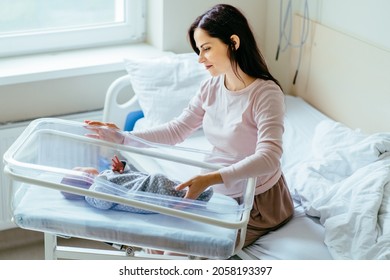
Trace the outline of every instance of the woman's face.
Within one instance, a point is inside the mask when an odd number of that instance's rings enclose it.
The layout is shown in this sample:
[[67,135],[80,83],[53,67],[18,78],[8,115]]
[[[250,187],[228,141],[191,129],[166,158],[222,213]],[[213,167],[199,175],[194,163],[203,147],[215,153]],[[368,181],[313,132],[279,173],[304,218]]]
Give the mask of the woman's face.
[[224,44],[220,39],[209,36],[207,32],[197,27],[194,31],[194,38],[197,47],[199,51],[199,57],[198,61],[206,66],[204,67],[209,71],[212,76],[218,76],[232,71],[232,68],[230,60],[228,56],[228,45]]

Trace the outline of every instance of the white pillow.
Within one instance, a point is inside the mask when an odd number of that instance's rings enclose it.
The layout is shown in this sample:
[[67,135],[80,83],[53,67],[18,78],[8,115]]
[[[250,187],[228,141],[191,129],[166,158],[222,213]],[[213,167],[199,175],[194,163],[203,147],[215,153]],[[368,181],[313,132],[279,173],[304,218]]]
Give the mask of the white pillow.
[[344,149],[352,146],[361,141],[367,137],[365,134],[358,129],[352,129],[341,123],[331,120],[324,120],[319,123],[315,129],[314,136],[312,142],[312,151],[314,156],[318,158],[326,157],[326,156],[335,151]]
[[358,129],[354,130],[338,122],[326,120],[319,123],[316,128],[312,143],[312,155],[317,158],[323,159],[340,158],[354,170],[372,162],[383,156],[387,156],[390,152],[390,133],[382,132],[369,135],[362,132]]
[[137,59],[125,60],[125,66],[131,80],[133,89],[136,95],[148,125],[153,126],[167,122],[180,115],[184,108],[186,108],[191,98],[196,94],[199,89],[201,82],[211,76],[199,62],[196,53],[187,53],[185,54],[174,54],[152,59]]

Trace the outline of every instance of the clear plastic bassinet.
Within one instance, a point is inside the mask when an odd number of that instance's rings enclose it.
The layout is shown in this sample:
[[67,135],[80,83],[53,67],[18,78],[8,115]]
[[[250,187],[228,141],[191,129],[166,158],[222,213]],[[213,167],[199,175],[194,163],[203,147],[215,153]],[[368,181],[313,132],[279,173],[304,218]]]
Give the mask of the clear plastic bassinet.
[[[21,182],[13,197],[13,218],[18,227],[64,235],[173,251],[198,256],[204,256],[214,258],[224,258],[233,254],[241,244],[236,244],[238,230],[244,233],[252,201],[254,186],[254,179],[244,180],[242,197],[236,199],[214,192],[209,201],[193,200],[151,192],[131,190],[110,191],[119,188],[115,183],[100,179],[78,169],[76,167],[92,167],[100,172],[111,168],[111,159],[115,155],[146,174],[161,174],[173,180],[184,181],[206,170],[216,170],[233,159],[196,149],[169,146],[151,143],[134,137],[134,145],[119,145],[85,136],[92,132],[82,123],[56,119],[39,119],[32,122],[4,155],[5,173],[16,181]],[[112,209],[105,210],[94,208],[83,199],[69,199],[66,194],[74,195],[80,198],[86,197],[101,200],[143,211],[124,211]],[[98,183],[102,188],[92,189],[90,185]]]

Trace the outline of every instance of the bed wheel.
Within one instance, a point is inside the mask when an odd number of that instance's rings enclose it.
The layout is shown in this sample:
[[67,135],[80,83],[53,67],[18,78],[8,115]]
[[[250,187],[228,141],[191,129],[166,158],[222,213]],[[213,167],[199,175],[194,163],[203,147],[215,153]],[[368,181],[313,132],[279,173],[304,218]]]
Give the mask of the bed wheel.
[[129,256],[134,256],[135,252],[134,248],[130,246],[129,246],[125,248],[126,255]]

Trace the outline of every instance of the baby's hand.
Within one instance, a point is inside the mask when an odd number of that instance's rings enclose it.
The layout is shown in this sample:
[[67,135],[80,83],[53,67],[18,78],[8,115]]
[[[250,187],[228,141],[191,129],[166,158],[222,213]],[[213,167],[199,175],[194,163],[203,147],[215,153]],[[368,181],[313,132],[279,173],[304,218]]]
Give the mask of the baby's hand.
[[123,173],[124,171],[125,166],[124,166],[123,162],[120,161],[116,155],[115,155],[113,159],[112,160],[112,171],[116,172]]

